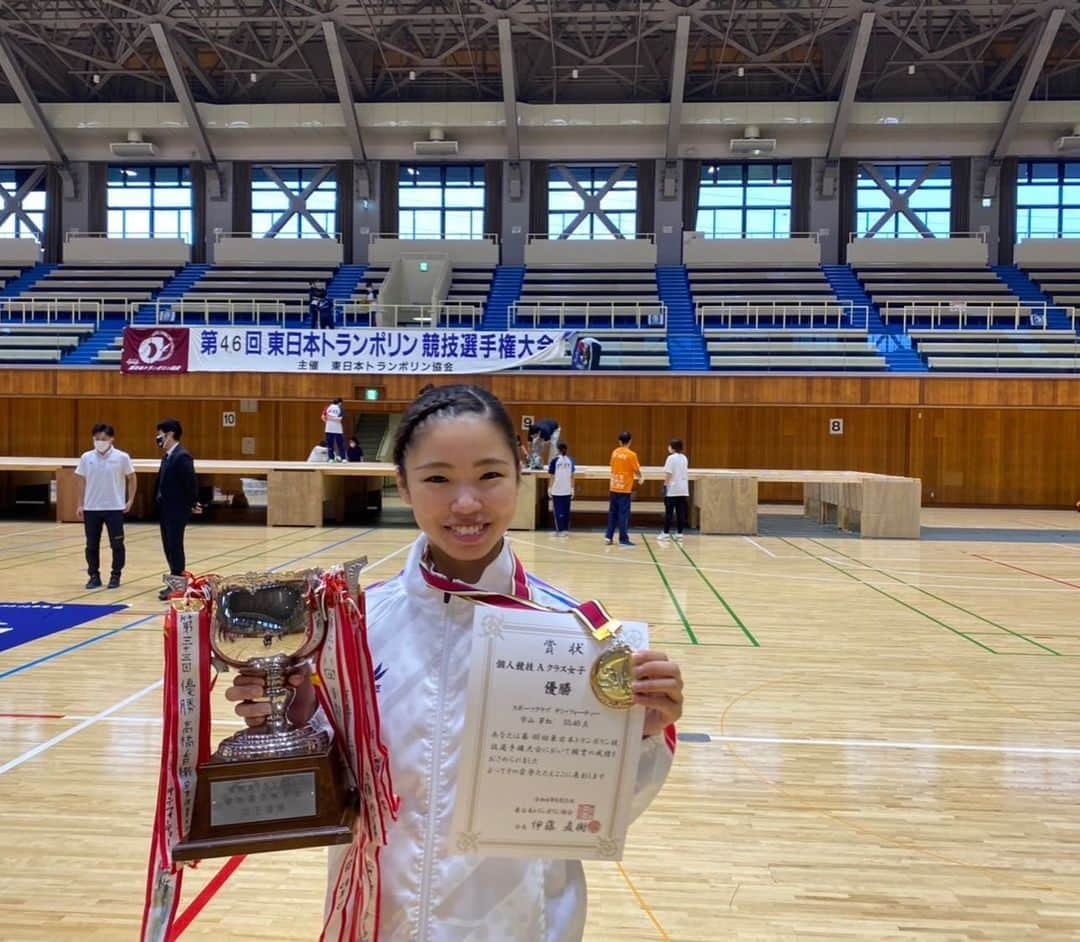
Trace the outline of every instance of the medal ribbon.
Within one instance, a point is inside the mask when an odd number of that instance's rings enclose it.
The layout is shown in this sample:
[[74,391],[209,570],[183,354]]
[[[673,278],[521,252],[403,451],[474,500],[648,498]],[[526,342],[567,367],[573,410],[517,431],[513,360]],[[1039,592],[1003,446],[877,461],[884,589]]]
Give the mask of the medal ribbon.
[[434,570],[427,556],[420,562],[420,572],[425,582],[431,587],[448,595],[464,598],[479,604],[512,609],[567,613],[572,614],[597,642],[604,642],[614,637],[620,630],[621,624],[610,615],[601,603],[594,600],[586,601],[565,609],[544,605],[533,600],[525,569],[518,557],[511,551],[513,564],[512,595],[487,591],[447,577]]

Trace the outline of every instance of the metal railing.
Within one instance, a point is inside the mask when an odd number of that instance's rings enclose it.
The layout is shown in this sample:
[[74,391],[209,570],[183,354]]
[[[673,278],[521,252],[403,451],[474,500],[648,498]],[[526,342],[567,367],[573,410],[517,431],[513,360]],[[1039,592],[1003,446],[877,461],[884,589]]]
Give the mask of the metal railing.
[[218,323],[224,317],[231,327],[238,323],[257,325],[265,323],[272,325],[283,325],[287,316],[293,315],[303,319],[307,314],[308,308],[306,302],[299,301],[291,302],[270,298],[237,298],[229,296],[217,297],[183,298],[175,300],[157,300],[131,303],[128,312],[128,319],[133,321],[138,310],[144,306],[152,309],[155,324],[182,326],[189,323],[210,324],[213,317]]
[[[291,235],[279,233],[273,236],[268,236],[265,232],[255,233],[248,231],[226,231],[219,229],[214,229],[214,243],[218,245],[224,238],[267,239],[272,239],[280,237],[283,241],[297,238]],[[331,240],[342,243],[342,233],[328,233],[327,237],[315,236],[303,239],[309,241],[315,242],[321,240],[326,241]]]
[[[518,302],[509,306],[510,324],[517,325],[522,321],[534,328],[554,326],[549,321],[556,318],[558,327],[582,327],[586,329],[617,329],[631,326],[625,323],[616,324],[616,319],[623,321],[632,320],[635,328],[647,327],[664,328],[667,321],[667,306],[662,302],[564,302],[554,304],[539,302],[522,304]],[[573,323],[567,325],[567,318],[573,319]]]
[[89,323],[92,318],[95,328],[99,327],[104,316],[104,302],[99,299],[77,297],[73,298],[56,298],[40,297],[32,295],[14,298],[0,298],[0,322],[19,322],[23,324],[38,323],[70,323],[74,325],[79,322]]
[[[335,322],[344,327],[369,327],[382,326],[421,327],[427,329],[476,328],[484,313],[476,305],[457,302],[446,302],[436,305],[424,305],[402,304],[394,305],[370,304],[362,299],[334,303]],[[383,324],[375,323],[381,317]]]
[[475,236],[470,235],[466,236],[445,235],[438,233],[415,233],[408,235],[403,235],[399,233],[370,233],[368,237],[369,244],[381,239],[405,242],[414,241],[486,241],[498,246],[500,239],[499,235],[494,233],[487,233]]
[[[1043,302],[974,302],[970,304],[960,301],[943,300],[919,302],[887,302],[880,307],[882,320],[886,323],[899,321],[906,332],[911,324],[912,328],[941,329],[990,329],[994,326],[1009,326],[1010,321],[1013,329],[1047,329],[1049,310],[1062,309],[1071,320],[1075,331],[1077,310]],[[930,324],[921,323],[928,320]]]
[[684,234],[693,236],[692,241],[703,241],[718,240],[731,241],[754,240],[787,240],[804,239],[816,244],[820,242],[822,233],[818,231],[792,232],[785,234],[779,234],[763,232],[759,233],[749,232],[743,229],[706,232],[700,230],[688,231]]
[[855,232],[849,233],[849,244],[858,241],[876,241],[880,242],[920,240],[931,242],[946,239],[971,239],[985,244],[987,240],[987,231],[984,229],[970,232],[950,232],[948,236],[934,236],[928,237],[919,232],[905,232],[898,235],[880,236],[876,235],[872,236]]
[[616,241],[646,241],[655,244],[655,233],[641,233],[633,235],[617,235],[607,232],[592,239],[575,239],[572,234],[564,238],[561,234],[553,236],[549,233],[530,233],[527,237],[528,244],[539,241],[559,241],[587,243],[593,241],[601,241],[605,242]]
[[122,236],[104,231],[87,232],[76,230],[71,230],[65,233],[65,245],[76,239],[114,239],[118,241],[151,241],[155,240],[168,241],[182,241],[190,245],[192,241],[192,232],[181,232],[176,235],[166,235],[147,232],[125,232]]
[[774,302],[736,302],[717,304],[699,304],[697,308],[697,319],[701,329],[718,326],[717,321],[729,328],[735,326],[752,326],[756,329],[762,326],[762,321],[766,321],[765,327],[778,325],[782,329],[803,327],[837,329],[848,328],[865,330],[868,325],[868,309],[863,305],[855,305],[851,302]]

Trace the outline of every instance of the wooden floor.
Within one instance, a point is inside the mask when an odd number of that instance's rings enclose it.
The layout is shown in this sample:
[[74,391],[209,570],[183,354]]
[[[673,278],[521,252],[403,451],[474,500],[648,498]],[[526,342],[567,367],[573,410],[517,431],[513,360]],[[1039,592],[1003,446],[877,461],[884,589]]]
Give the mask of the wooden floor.
[[[927,510],[922,542],[863,541],[809,526],[789,510],[764,516],[759,537],[689,537],[683,548],[645,537],[634,550],[607,549],[594,531],[559,542],[546,533],[520,535],[514,544],[530,570],[576,594],[604,599],[615,612],[652,622],[655,642],[680,658],[688,681],[688,704],[675,769],[662,795],[635,828],[623,865],[590,865],[589,942],[764,940],[1080,940],[1080,515],[1051,512]],[[134,939],[141,907],[159,745],[161,552],[155,527],[129,527],[129,568],[121,590],[85,592],[80,527],[13,522],[0,524],[0,601],[124,602],[123,612],[0,653],[0,938],[6,942]],[[318,936],[324,876],[323,853],[305,851],[245,859],[182,935],[185,940],[306,940]],[[277,529],[199,525],[188,532],[192,568],[223,573],[369,555],[374,579],[394,574],[414,533],[401,529]],[[212,860],[191,875],[183,906],[221,870]],[[218,732],[229,731],[229,711],[217,702]]]

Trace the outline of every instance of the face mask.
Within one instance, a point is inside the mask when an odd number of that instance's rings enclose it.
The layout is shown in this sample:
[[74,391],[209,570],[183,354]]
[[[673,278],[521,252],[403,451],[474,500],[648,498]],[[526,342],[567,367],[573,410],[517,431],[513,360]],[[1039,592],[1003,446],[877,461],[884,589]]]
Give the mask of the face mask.
[[165,441],[165,436],[162,434],[158,434],[155,439],[157,446],[160,448],[164,447]]
[[95,450],[100,454],[103,454],[109,451],[113,444],[109,441],[95,440],[93,442]]

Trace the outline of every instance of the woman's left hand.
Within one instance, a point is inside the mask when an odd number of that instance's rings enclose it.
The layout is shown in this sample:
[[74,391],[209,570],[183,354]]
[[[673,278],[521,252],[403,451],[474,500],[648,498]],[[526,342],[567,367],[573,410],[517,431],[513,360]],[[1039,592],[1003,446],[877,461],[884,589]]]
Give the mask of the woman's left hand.
[[636,652],[633,656],[635,681],[632,685],[636,703],[647,708],[644,730],[645,737],[658,734],[681,717],[683,704],[683,682],[679,665],[671,660],[662,652],[646,650]]

